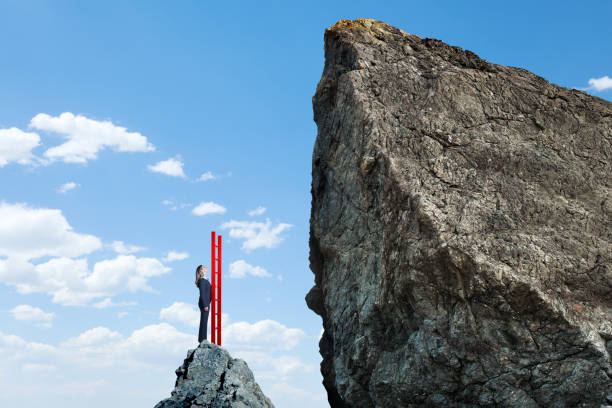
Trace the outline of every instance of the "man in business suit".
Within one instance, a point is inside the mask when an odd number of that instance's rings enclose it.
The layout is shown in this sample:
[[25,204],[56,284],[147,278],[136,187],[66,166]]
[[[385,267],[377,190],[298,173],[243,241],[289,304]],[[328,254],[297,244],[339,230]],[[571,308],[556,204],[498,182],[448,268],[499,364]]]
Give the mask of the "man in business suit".
[[206,279],[207,268],[201,265],[200,264],[196,270],[196,284],[199,289],[199,297],[198,304],[200,311],[200,321],[198,339],[199,344],[205,339],[207,339],[207,327],[209,311],[209,306],[211,302],[211,283]]

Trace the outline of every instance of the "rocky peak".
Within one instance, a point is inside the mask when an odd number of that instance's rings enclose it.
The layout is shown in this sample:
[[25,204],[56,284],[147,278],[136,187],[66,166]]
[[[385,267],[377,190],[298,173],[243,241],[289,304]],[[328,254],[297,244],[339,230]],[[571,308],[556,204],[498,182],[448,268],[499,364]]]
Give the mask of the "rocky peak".
[[253,408],[274,408],[272,402],[262,392],[246,362],[241,359],[234,358],[223,348],[204,339],[197,348],[188,350],[187,355],[183,363],[176,371],[177,379],[170,397],[156,404],[154,408],[206,408],[210,407]]

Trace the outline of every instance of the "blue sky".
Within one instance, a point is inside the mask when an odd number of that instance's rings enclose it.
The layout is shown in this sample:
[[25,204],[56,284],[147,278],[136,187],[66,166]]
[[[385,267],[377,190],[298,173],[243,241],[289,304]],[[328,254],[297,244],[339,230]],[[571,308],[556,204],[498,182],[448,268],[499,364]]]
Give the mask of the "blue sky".
[[491,62],[525,68],[560,86],[583,89],[606,100],[612,99],[611,2],[580,2],[361,2],[233,2],[230,6],[200,1],[154,2],[0,1],[0,95],[0,401],[0,405],[77,407],[86,402],[89,407],[149,407],[169,395],[186,350],[197,345],[195,266],[210,263],[210,230],[224,235],[224,345],[234,356],[245,358],[263,389],[278,407],[327,407],[319,366],[320,318],[307,308],[303,298],[315,281],[308,267],[308,230],[310,210],[311,154],[316,135],[311,99],[323,68],[323,32],[341,18],[375,18],[422,37],[432,37],[472,51]]

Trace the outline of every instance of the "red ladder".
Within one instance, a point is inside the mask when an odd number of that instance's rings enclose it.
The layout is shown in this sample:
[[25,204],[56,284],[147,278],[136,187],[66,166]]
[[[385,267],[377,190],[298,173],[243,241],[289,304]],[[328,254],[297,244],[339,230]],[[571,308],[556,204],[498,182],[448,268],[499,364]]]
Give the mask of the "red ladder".
[[[211,270],[212,268],[211,278],[212,282],[211,287],[211,341],[221,347],[221,268],[222,246],[222,236],[218,235],[218,244],[215,243],[215,231],[211,231]],[[217,248],[218,252],[214,250]]]

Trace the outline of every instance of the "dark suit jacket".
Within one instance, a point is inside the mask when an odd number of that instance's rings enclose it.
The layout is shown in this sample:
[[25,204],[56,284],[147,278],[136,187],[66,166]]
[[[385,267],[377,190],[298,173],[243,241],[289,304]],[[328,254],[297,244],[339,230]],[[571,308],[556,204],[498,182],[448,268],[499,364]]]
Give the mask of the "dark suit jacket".
[[211,285],[208,280],[204,278],[199,278],[198,285],[200,294],[198,304],[199,308],[203,309],[211,304]]

